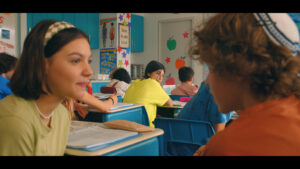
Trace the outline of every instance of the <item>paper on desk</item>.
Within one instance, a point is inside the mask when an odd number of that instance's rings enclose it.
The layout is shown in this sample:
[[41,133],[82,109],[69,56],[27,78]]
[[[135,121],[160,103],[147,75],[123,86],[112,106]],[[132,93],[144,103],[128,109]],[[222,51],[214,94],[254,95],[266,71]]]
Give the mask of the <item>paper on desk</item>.
[[173,100],[173,105],[176,106],[180,106],[184,107],[186,103],[187,102],[182,102],[175,100]]
[[112,94],[107,93],[109,94],[105,93],[93,93],[93,96],[98,98],[99,99],[105,99],[111,96]]
[[111,106],[110,110],[114,110],[128,107],[134,106],[136,104],[129,103],[119,102],[119,103],[112,105],[112,108]]
[[94,123],[84,123],[86,122],[74,123],[72,122],[68,140],[67,147],[72,148],[83,149],[87,149],[95,147],[97,147],[97,149],[102,148],[115,143],[119,141],[128,139],[139,135],[139,133],[137,132],[129,131],[114,129],[106,128],[102,126],[98,125]]

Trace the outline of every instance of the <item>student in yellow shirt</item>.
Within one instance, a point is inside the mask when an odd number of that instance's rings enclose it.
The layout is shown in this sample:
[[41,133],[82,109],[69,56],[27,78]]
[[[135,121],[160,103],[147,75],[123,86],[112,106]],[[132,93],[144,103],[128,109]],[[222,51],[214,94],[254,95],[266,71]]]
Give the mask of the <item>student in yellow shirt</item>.
[[157,105],[161,106],[165,105],[172,106],[173,104],[172,100],[166,92],[165,92],[160,84],[162,82],[165,71],[164,65],[159,62],[153,60],[147,64],[145,71],[145,74],[143,79],[138,79],[133,82],[132,83],[127,90],[124,97],[123,102],[133,103],[140,104],[144,104],[148,115],[150,127],[154,127],[153,121],[155,120],[157,108]]
[[70,112],[60,103],[67,97],[78,99],[84,97],[87,84],[93,72],[90,66],[91,53],[88,36],[84,32],[65,22],[59,22],[52,20],[46,20],[38,23],[29,33],[25,40],[23,49],[14,74],[9,84],[13,93],[0,101],[0,155],[11,156],[40,156],[45,155],[49,156],[58,155],[63,155],[66,147],[71,120]]

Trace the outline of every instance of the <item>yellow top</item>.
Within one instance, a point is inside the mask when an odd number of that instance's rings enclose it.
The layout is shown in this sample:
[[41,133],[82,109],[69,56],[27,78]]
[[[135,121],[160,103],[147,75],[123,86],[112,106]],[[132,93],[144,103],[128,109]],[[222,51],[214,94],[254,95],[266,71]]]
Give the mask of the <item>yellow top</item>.
[[10,95],[0,101],[0,155],[9,156],[43,156],[64,155],[68,138],[69,128],[70,130],[71,117],[69,112],[64,106],[60,104],[55,110],[50,122],[50,128],[43,123],[40,117],[39,113],[34,104],[33,100],[26,100],[20,97],[14,95]]
[[144,104],[148,115],[149,121],[151,127],[154,127],[153,121],[155,120],[157,109],[156,105],[162,106],[170,99],[169,95],[165,92],[161,86],[157,81],[150,78],[146,79],[138,79],[133,82],[132,83],[127,90],[124,97],[123,102],[133,103],[138,104]]

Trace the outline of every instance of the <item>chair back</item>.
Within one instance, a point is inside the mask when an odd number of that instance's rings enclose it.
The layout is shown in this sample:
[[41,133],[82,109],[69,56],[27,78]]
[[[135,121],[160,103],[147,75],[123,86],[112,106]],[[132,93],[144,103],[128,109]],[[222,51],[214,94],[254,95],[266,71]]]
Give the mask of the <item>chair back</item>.
[[162,156],[192,156],[197,149],[202,145],[206,144],[215,132],[212,126],[209,122],[192,120],[178,119],[171,118],[157,117],[155,120],[155,128],[159,128],[164,130],[164,135],[159,136],[160,154]]

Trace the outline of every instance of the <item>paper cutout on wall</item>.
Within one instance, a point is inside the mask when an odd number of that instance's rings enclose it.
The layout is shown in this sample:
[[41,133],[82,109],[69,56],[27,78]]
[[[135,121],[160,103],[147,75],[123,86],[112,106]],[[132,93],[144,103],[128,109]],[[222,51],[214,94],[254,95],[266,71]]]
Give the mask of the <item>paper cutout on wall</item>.
[[122,53],[122,57],[125,58],[126,58],[126,52],[124,50]]
[[170,62],[170,58],[168,56],[165,60],[167,64]]
[[123,21],[123,15],[120,15],[119,18],[120,21]]
[[128,13],[126,13],[126,18],[129,19],[130,19],[130,14]]
[[169,50],[173,50],[176,49],[176,40],[172,37],[170,37],[167,41],[167,46]]
[[186,56],[183,56],[178,59],[176,59],[175,65],[176,69],[180,69],[180,68],[185,66],[186,64],[185,59],[184,61],[185,57]]
[[116,54],[116,49],[101,49],[100,52],[100,74],[108,74],[113,70],[116,68],[117,57]]
[[170,37],[167,41],[167,47],[171,52],[171,50],[175,50],[176,48],[176,40],[172,37]]
[[122,50],[122,49],[119,45],[117,50],[119,54]]
[[167,80],[165,81],[165,85],[175,85],[175,80],[173,76],[172,78],[170,73],[167,77]]
[[119,60],[118,64],[121,68],[123,64],[123,60]]
[[188,32],[184,32],[183,35],[184,38],[188,38],[189,34]]
[[129,61],[127,60],[125,60],[125,62],[126,68],[129,64]]

